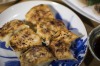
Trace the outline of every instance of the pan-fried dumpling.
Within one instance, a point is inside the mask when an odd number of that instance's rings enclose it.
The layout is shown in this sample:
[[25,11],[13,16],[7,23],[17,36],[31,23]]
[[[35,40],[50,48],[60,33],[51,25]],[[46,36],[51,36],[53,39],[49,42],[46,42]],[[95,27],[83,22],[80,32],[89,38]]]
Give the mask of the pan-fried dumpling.
[[16,20],[13,20],[9,22],[2,26],[4,27],[0,28],[0,39],[1,41],[5,41],[7,45],[9,44],[9,40],[11,35],[16,32],[17,32],[22,29],[27,28],[29,28],[29,26],[25,25],[23,21],[15,19]]
[[64,40],[64,42],[71,45],[72,42],[78,38],[78,36],[70,31],[68,30],[61,30],[60,35],[54,38],[55,39],[59,40],[62,39]]
[[54,18],[54,16],[52,12],[51,11],[51,10],[48,5],[43,4],[39,4],[41,5],[38,5],[30,9],[26,15],[26,21],[34,23],[32,24],[35,25],[39,23],[37,22],[41,22],[40,21],[45,19],[46,18]]
[[66,29],[67,30],[63,22],[59,20],[53,19],[44,19],[44,21],[39,22],[37,25],[37,33],[41,38],[42,36],[42,38],[47,45],[49,45],[51,38],[52,38],[56,37],[60,35],[61,30],[65,30]]
[[52,38],[51,43],[50,42],[49,46],[51,49],[53,54],[54,52],[55,57],[59,60],[73,59],[74,59],[74,58],[71,52],[70,53],[70,48],[71,44],[74,40],[78,38],[78,36],[68,30],[64,29],[65,30],[61,30],[59,36]]
[[69,46],[70,48],[70,44],[68,44],[63,40],[53,40],[50,44],[49,46],[52,51],[53,54],[54,52],[55,57],[59,60],[73,59],[74,59],[74,58],[71,52],[70,51]]
[[49,51],[46,47],[40,46],[35,46],[31,48],[23,54],[22,54],[20,58],[21,66],[48,66],[52,60],[53,61],[55,58],[54,57]]
[[35,45],[41,45],[42,41],[40,37],[34,32],[33,31],[33,30],[29,28],[24,28],[26,29],[23,29],[16,33],[11,36],[10,43],[11,47],[17,52],[23,52],[32,47]]

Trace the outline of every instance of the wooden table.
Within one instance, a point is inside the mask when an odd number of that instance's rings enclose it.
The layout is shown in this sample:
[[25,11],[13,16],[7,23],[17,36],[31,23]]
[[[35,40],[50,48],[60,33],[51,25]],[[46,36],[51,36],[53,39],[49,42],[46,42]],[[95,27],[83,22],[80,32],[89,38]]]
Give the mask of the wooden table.
[[[90,31],[94,28],[100,24],[98,23],[97,23],[83,16],[69,7],[60,0],[50,0],[53,1],[57,2],[61,4],[62,4],[67,7],[74,11],[80,18],[83,22],[86,28],[88,35]],[[80,66],[100,66],[100,62],[95,59],[91,54],[89,50],[89,48],[86,56],[83,62]],[[4,5],[0,5],[0,14],[2,12],[9,7],[17,3],[25,1],[26,0],[21,0],[18,2],[14,3],[12,2]]]

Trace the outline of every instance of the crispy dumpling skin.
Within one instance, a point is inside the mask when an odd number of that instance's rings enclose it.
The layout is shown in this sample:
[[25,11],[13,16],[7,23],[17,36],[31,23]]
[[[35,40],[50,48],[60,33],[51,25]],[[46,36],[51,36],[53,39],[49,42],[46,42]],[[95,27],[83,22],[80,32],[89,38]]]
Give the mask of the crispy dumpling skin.
[[42,41],[40,37],[34,32],[33,31],[33,30],[29,28],[24,28],[26,29],[23,29],[16,33],[11,36],[10,43],[11,47],[17,52],[23,52],[35,45],[41,45]]
[[1,41],[5,41],[7,45],[8,43],[9,45],[9,40],[11,35],[16,32],[20,31],[20,30],[25,28],[29,28],[29,26],[24,24],[24,22],[20,20],[16,19],[13,20],[12,19],[9,23],[8,21],[5,25],[4,24],[2,28],[0,28],[0,39]]
[[60,35],[54,38],[53,41],[54,39],[61,40],[59,39],[64,40],[64,42],[71,45],[71,43],[75,41],[78,37],[77,35],[68,30],[61,30]]
[[52,38],[51,43],[50,42],[49,46],[51,49],[53,54],[54,52],[55,57],[59,60],[73,59],[74,59],[74,58],[71,52],[70,51],[70,47],[73,41],[77,39],[79,37],[77,35],[68,30],[64,29],[65,30],[61,30],[59,35],[56,37]]
[[44,20],[46,18],[54,18],[54,16],[52,12],[51,11],[51,10],[48,5],[43,4],[39,4],[41,5],[38,5],[30,9],[26,15],[26,19],[25,17],[26,21],[33,23],[33,25],[37,25],[39,21],[40,22],[42,20]]
[[54,52],[55,57],[59,60],[73,59],[75,59],[70,51],[70,47],[73,41],[74,41],[79,37],[77,35],[66,29],[62,29],[64,30],[61,30],[59,35],[53,38],[52,39],[50,44],[49,45],[50,49],[51,48],[53,54]]
[[52,60],[53,61],[55,58],[54,57],[49,51],[46,47],[42,46],[35,46],[31,48],[23,54],[22,54],[20,58],[21,66],[48,66]]
[[52,51],[52,52],[58,60],[63,60],[70,59],[74,59],[74,58],[71,52],[70,51],[69,46],[70,48],[70,44],[65,44],[67,43],[63,40],[53,40],[49,46]]
[[61,20],[51,19],[44,19],[44,21],[39,22],[37,26],[37,33],[44,41],[48,46],[52,37],[53,38],[56,37],[60,35],[61,30],[67,30],[64,24]]

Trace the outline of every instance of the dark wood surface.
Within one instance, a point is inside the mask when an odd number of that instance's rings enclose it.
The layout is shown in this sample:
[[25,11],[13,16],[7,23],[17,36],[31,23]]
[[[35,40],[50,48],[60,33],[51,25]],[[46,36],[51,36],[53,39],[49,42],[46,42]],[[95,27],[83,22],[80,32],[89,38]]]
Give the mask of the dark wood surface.
[[[83,24],[84,24],[88,34],[89,34],[90,31],[94,28],[100,24],[98,23],[93,21],[83,16],[77,12],[75,11],[65,4],[60,0],[51,0],[49,1],[54,1],[64,5],[65,6],[69,8],[75,12],[80,18],[83,22]],[[88,48],[88,50],[84,60],[80,66],[100,66],[100,62],[95,59],[90,52]],[[12,2],[7,4],[1,5],[0,6],[0,14],[2,12],[9,7],[17,3],[25,1],[26,0],[21,0],[18,2]]]

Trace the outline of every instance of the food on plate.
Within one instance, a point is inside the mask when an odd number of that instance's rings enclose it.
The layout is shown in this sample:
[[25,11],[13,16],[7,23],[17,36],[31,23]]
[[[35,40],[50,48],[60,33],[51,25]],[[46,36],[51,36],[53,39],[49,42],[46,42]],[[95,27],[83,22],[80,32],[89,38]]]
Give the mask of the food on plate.
[[100,0],[86,0],[88,4],[88,5],[92,5],[100,3]]
[[13,49],[17,52],[17,51],[22,52],[23,52],[32,47],[35,45],[42,45],[42,41],[40,37],[31,29],[30,28],[26,28],[24,29],[23,29],[18,32],[17,32],[11,36],[10,40],[10,44]]
[[67,30],[64,24],[61,20],[53,19],[44,19],[44,21],[39,22],[37,25],[37,33],[41,38],[42,36],[42,38],[47,45],[51,44],[50,43],[50,40],[55,37],[59,35],[61,30],[65,30],[66,29]]
[[71,44],[74,40],[78,38],[78,36],[70,31],[68,30],[61,30],[60,34],[58,34],[60,35],[54,38],[53,37],[53,41],[54,39],[61,40],[65,40],[63,41],[67,44],[70,44],[71,46]]
[[25,17],[26,21],[33,23],[34,26],[35,24],[35,27],[38,23],[40,21],[46,18],[54,18],[54,16],[52,12],[51,11],[51,10],[48,5],[43,4],[39,4],[41,5],[38,5],[30,9],[26,15],[26,19]]
[[15,19],[16,20],[10,20],[12,21],[8,22],[4,25],[2,26],[4,27],[0,28],[0,39],[1,41],[5,41],[7,46],[9,43],[9,39],[13,33],[17,32],[22,29],[27,28],[29,28],[29,26],[24,24],[23,21]]
[[74,59],[74,58],[71,52],[70,51],[69,46],[70,48],[70,44],[68,44],[63,40],[62,39],[58,40],[54,39],[56,40],[53,40],[49,46],[51,48],[52,52],[57,59],[60,60],[73,59]]
[[51,53],[46,47],[42,46],[35,46],[31,48],[23,54],[22,54],[20,58],[21,66],[48,66],[49,65],[51,61],[55,60],[54,56],[51,54]]
[[97,3],[94,7],[97,12],[100,13],[100,2],[98,5]]
[[89,6],[95,5],[94,6],[95,11],[97,11],[97,13],[100,13],[100,0],[86,0]]
[[51,49],[55,56],[58,60],[72,59],[74,59],[74,58],[70,50],[71,43],[76,39],[78,38],[78,36],[71,32],[67,30],[61,30],[59,35],[56,37],[52,38],[51,43],[49,45],[50,49]]
[[[21,64],[21,66],[48,66],[48,65],[51,61],[55,60],[55,58],[59,60],[76,59],[73,56],[73,55],[70,50],[71,43],[76,39],[78,38],[78,36],[67,29],[64,23],[60,20],[55,19],[55,18],[51,10],[48,5],[42,4],[40,4],[30,9],[26,15],[25,21],[17,20],[16,19],[9,22],[3,26],[0,30],[0,40],[4,39],[3,40],[10,43],[10,47],[15,51],[17,55],[20,60]],[[45,45],[42,44],[44,43]]]

